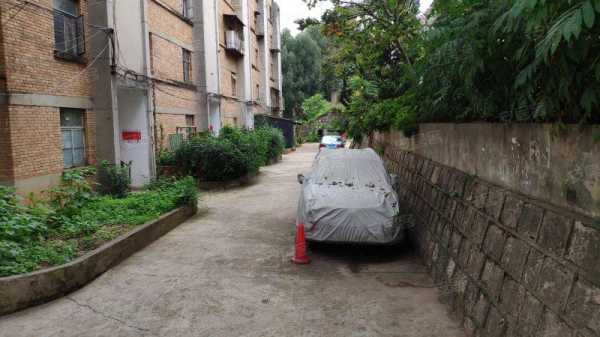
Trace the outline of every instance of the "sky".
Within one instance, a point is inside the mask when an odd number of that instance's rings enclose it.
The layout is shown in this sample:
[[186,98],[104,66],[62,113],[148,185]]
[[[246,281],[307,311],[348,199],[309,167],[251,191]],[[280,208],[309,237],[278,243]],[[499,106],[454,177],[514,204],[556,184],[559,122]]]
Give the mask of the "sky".
[[[331,3],[327,1],[321,3],[310,11],[302,0],[279,0],[280,5],[282,29],[287,28],[295,35],[298,33],[297,26],[293,21],[303,18],[311,17],[319,19],[324,11],[329,8],[331,8]],[[421,0],[421,12],[424,12],[431,4],[432,0]]]

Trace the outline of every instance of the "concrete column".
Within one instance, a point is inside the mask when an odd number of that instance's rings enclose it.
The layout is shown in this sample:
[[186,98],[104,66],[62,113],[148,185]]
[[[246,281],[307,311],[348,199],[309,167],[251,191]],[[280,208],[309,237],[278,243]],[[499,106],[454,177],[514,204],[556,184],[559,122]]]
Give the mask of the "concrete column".
[[114,26],[112,9],[113,5],[112,0],[97,0],[93,6],[89,6],[89,18],[90,24],[99,27],[107,27],[106,32],[92,36],[91,43],[90,63],[94,62],[91,69],[92,85],[92,95],[94,103],[94,109],[96,116],[96,153],[98,161],[106,160],[112,163],[120,163],[119,138],[119,124],[117,100],[117,83],[111,71],[113,48],[112,39]]
[[193,30],[194,44],[194,74],[196,78],[196,85],[198,86],[197,101],[197,109],[198,125],[199,131],[207,131],[211,125],[216,132],[220,127],[220,106],[218,96],[220,92],[219,53],[218,0],[194,0],[194,26]]
[[193,19],[194,24],[193,33],[193,45],[194,49],[193,58],[194,81],[198,88],[196,96],[197,101],[196,106],[196,113],[198,130],[202,132],[207,131],[209,127],[209,114],[208,91],[207,82],[208,78],[207,69],[207,55],[205,34],[209,33],[211,29],[206,29],[205,25],[207,16],[210,7],[208,1],[202,0],[197,0],[193,2]]

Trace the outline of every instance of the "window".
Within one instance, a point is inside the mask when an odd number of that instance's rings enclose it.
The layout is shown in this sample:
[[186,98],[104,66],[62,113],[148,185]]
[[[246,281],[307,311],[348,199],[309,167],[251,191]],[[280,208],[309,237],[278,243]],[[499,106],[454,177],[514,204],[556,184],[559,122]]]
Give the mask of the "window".
[[85,52],[84,41],[84,29],[83,16],[79,16],[78,6],[77,2],[73,0],[54,0],[54,26],[55,48],[55,55],[63,57],[76,57],[81,55]]
[[85,145],[84,110],[76,109],[72,109],[60,108],[60,123],[63,147],[63,157],[64,167],[68,168],[85,165]]
[[184,17],[190,19],[193,17],[193,1],[191,0],[182,0],[182,12]]
[[193,127],[195,125],[194,120],[194,115],[185,115],[185,120],[187,128],[188,127]]
[[182,49],[183,70],[183,78],[184,82],[191,82],[192,63],[191,58],[191,52],[185,49]]
[[233,97],[237,97],[237,76],[235,73],[231,73],[231,94]]

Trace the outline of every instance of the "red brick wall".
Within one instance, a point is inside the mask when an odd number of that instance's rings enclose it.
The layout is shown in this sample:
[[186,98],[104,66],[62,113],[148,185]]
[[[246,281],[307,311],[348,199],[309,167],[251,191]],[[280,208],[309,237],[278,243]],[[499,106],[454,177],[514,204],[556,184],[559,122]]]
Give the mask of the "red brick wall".
[[[91,61],[89,52],[84,55],[84,62],[67,61],[54,56],[54,24],[52,8],[53,0],[32,0],[28,3],[11,0],[2,0],[0,4],[0,68],[0,92],[89,97],[91,72],[86,68]],[[62,146],[59,107],[22,106],[10,105],[0,109],[0,181],[10,181],[60,173],[63,169]],[[89,164],[95,164],[95,119],[93,111],[87,111],[86,116],[86,156]],[[85,26],[86,50],[90,50],[90,35],[100,33],[87,26]],[[87,10],[88,0],[80,0],[80,12],[84,17],[84,21],[88,22]]]
[[[9,132],[13,160],[14,176],[16,180],[51,174],[62,173],[63,167],[62,141],[60,127],[60,115],[59,108],[47,107],[19,106],[9,106],[9,122],[11,127]],[[89,111],[86,114],[86,159],[88,164],[95,164],[95,120],[93,112]]]
[[176,127],[185,127],[186,125],[185,115],[175,114],[163,114],[157,114],[156,126],[158,131],[158,142],[157,147],[160,149],[169,149],[169,135],[176,133]]
[[[16,0],[2,0],[0,4],[1,18],[4,23],[2,32],[7,72],[7,78],[8,90],[12,92],[41,93],[46,94],[72,96],[90,96],[89,72],[85,71],[86,65],[59,59],[54,57],[54,32],[53,13],[49,10],[40,8],[30,4],[24,6],[17,15],[15,10],[8,10],[16,4]],[[36,3],[46,8],[53,8],[53,0],[32,0]],[[87,23],[87,0],[80,0],[80,10]],[[86,25],[86,48],[90,49],[89,35],[96,34]],[[89,52],[84,56],[89,58]]]
[[60,116],[57,108],[20,106],[9,106],[10,131],[10,135],[12,142],[12,150],[15,179],[22,179],[51,174],[55,174],[61,172],[63,168],[62,155],[62,143],[60,131]]
[[9,134],[8,114],[8,110],[6,106],[0,106],[0,182],[11,181],[13,176],[12,163],[12,156],[10,139]]

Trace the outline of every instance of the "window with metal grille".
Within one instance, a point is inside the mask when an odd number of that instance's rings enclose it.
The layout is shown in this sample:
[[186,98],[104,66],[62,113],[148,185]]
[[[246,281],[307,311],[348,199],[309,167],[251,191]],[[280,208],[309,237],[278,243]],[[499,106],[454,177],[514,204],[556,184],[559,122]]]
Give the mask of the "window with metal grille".
[[76,109],[60,108],[60,123],[62,138],[62,144],[64,167],[68,168],[80,166],[84,166],[86,162],[85,157],[85,137],[84,116],[85,110]]
[[189,19],[191,19],[193,16],[193,1],[191,0],[182,0],[182,8],[183,16]]
[[183,76],[184,82],[191,82],[192,77],[191,76],[192,69],[191,52],[185,49],[182,49],[183,70]]
[[55,51],[58,56],[75,57],[79,56],[85,53],[85,48],[84,25],[83,16],[79,16],[78,6],[77,2],[73,0],[54,0],[54,25]]

